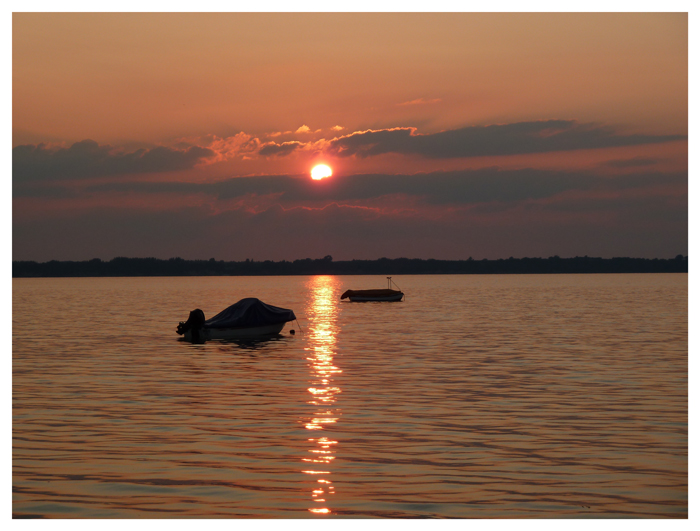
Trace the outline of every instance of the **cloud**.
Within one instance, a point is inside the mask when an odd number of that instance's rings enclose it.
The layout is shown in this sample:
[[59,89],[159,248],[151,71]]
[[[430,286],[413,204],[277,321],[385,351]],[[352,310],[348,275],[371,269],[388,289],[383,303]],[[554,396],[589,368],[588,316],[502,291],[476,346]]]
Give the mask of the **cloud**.
[[239,156],[244,157],[253,155],[258,152],[262,144],[259,139],[243,132],[241,132],[235,135],[223,138],[212,136],[208,138],[205,147],[216,153],[216,157],[212,158],[209,162],[218,162],[224,160],[229,160]]
[[91,140],[85,140],[74,144],[68,148],[51,148],[43,144],[18,146],[13,149],[13,183],[92,178],[113,175],[165,172],[187,169],[216,155],[211,149],[195,146],[179,149],[164,147],[157,147],[150,149],[141,149],[131,152],[125,152],[108,145],[101,145]]
[[396,105],[401,106],[408,106],[421,105],[437,103],[441,101],[441,99],[439,98],[427,100],[421,97],[417,99],[409,101],[403,102]]
[[285,156],[291,153],[305,144],[297,141],[290,141],[288,142],[284,142],[280,144],[274,143],[274,142],[266,144],[258,151],[259,155],[264,156]]
[[[394,175],[372,174],[337,177],[329,180],[321,188],[307,179],[278,180],[274,188],[284,192],[282,198],[287,201],[298,202],[313,200],[338,201],[361,201],[399,194],[419,197],[424,204],[441,205],[465,205],[494,202],[514,202],[552,197],[567,191],[608,190],[629,190],[643,188],[672,186],[687,190],[687,173],[637,173],[613,178],[588,172],[540,170],[536,169],[502,170],[492,168],[488,169],[428,173],[409,175]],[[243,185],[229,181],[231,187]],[[230,193],[234,190],[230,188],[225,192]]]
[[310,128],[306,125],[302,125],[294,132],[297,133],[308,133],[310,132]]
[[[634,193],[639,190],[671,189],[687,194],[687,172],[669,173],[653,172],[628,174],[614,177],[587,172],[539,170],[533,169],[503,170],[487,169],[402,175],[372,174],[339,176],[325,181],[322,186],[306,177],[280,175],[231,178],[223,181],[204,183],[166,182],[124,182],[93,184],[83,190],[83,194],[168,194],[183,195],[203,194],[218,201],[227,201],[249,196],[275,196],[280,204],[287,206],[328,204],[332,202],[351,204],[381,204],[385,198],[396,197],[412,198],[414,204],[441,207],[460,207],[491,203],[503,204],[550,198],[569,192],[587,192],[596,191]],[[43,186],[30,191],[14,187],[14,197],[66,197],[65,189]]]
[[[26,217],[13,223],[13,258],[36,260],[78,260],[95,258],[110,259],[117,256],[208,258],[231,260],[256,259],[291,260],[330,254],[337,260],[409,257],[455,259],[487,257],[573,255],[670,257],[687,253],[687,202],[671,203],[666,195],[622,196],[587,193],[562,195],[556,200],[529,200],[497,209],[440,209],[442,216],[426,216],[423,211],[396,214],[388,209],[346,205],[334,201],[320,208],[270,206],[262,210],[252,210],[244,207],[230,210],[215,210],[205,204],[154,211],[146,208],[132,208],[125,205],[78,210],[55,217]],[[220,245],[234,241],[235,245]]]
[[418,134],[415,128],[398,128],[357,132],[332,140],[327,147],[334,155],[366,157],[390,153],[424,156],[430,158],[453,158],[508,155],[615,147],[674,141],[687,139],[687,135],[629,135],[617,134],[612,128],[580,123],[568,120],[550,120],[486,126],[475,126],[429,134]]
[[340,131],[344,129],[346,129],[342,126],[338,125],[331,127],[331,130],[336,131]]
[[607,161],[604,165],[610,167],[622,169],[629,168],[646,167],[656,165],[662,161],[662,159],[656,159],[648,158],[636,157],[631,159],[623,159]]
[[[673,256],[687,253],[688,172],[655,172],[644,168],[613,176],[602,167],[597,172],[526,169],[510,170],[486,169],[399,175],[382,174],[338,175],[319,184],[304,176],[280,175],[231,178],[220,182],[148,182],[129,180],[82,184],[74,189],[61,182],[42,183],[29,192],[14,185],[13,254],[14,259],[109,259],[115,256],[142,256],[232,259],[291,259],[332,255],[336,259],[395,257],[447,258],[568,255],[615,256]],[[221,246],[221,241],[236,241],[235,246]]]

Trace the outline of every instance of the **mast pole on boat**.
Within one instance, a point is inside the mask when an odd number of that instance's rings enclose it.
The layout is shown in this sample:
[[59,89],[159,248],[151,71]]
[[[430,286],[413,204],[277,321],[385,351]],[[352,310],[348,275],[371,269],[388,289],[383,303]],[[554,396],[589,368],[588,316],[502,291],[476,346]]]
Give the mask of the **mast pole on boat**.
[[[392,281],[392,277],[388,276],[390,277],[387,277],[388,283],[388,288],[391,289],[392,289],[392,284],[395,286],[398,291],[401,291],[401,288]],[[405,299],[405,294],[403,297],[404,301]]]

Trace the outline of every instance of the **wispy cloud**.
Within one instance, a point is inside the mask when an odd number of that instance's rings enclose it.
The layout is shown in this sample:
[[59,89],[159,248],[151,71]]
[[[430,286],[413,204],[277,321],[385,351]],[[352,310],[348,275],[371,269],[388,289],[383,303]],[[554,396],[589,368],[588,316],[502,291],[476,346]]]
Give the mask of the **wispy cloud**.
[[264,145],[258,152],[260,156],[286,156],[306,144],[296,141],[290,141],[279,144],[272,142]]
[[399,106],[409,106],[420,105],[433,104],[442,101],[440,98],[430,99],[426,99],[421,97],[417,99],[396,104]]
[[[547,120],[483,126],[473,126],[433,133],[421,134],[416,127],[402,127],[373,130],[356,131],[336,138],[305,141],[266,142],[242,132],[232,137],[207,139],[199,144],[217,153],[217,157],[209,158],[210,162],[229,159],[239,155],[251,157],[257,154],[266,157],[272,155],[283,157],[298,151],[324,151],[330,154],[343,157],[354,156],[363,158],[390,153],[421,156],[432,159],[463,158],[489,156],[501,156],[655,144],[687,139],[687,135],[626,134],[617,132],[613,127],[581,123],[571,120]],[[631,161],[610,162],[609,167],[627,167],[651,165],[651,159],[639,158]],[[284,133],[270,133],[262,137],[273,138],[282,135],[293,135],[292,130]],[[297,129],[297,133],[311,134],[310,128],[305,125]],[[345,129],[340,125],[331,128],[335,132]]]
[[611,160],[606,162],[605,165],[610,167],[622,169],[629,168],[646,167],[656,165],[663,161],[658,159],[639,157],[628,159]]

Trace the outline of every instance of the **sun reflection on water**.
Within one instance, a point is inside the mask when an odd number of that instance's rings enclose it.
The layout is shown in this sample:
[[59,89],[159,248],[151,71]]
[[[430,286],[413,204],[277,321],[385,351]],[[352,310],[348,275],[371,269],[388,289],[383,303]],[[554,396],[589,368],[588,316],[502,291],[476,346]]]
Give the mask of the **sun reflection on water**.
[[[340,410],[334,407],[337,395],[342,391],[334,382],[334,377],[343,372],[334,363],[337,328],[336,321],[337,315],[338,281],[333,276],[315,276],[307,283],[312,297],[305,312],[309,320],[307,355],[310,370],[309,404],[318,407],[312,416],[303,420],[306,430],[320,432],[329,428],[339,420]],[[319,433],[317,437],[307,439],[314,446],[308,450],[310,456],[301,459],[306,465],[314,468],[301,472],[312,475],[328,475],[332,473],[328,468],[335,458],[334,453],[338,441]],[[330,479],[318,479],[311,493],[311,498],[314,504],[327,502],[327,497],[334,494],[334,488]],[[314,505],[308,509],[311,513],[326,515],[332,513],[329,507],[319,507]]]

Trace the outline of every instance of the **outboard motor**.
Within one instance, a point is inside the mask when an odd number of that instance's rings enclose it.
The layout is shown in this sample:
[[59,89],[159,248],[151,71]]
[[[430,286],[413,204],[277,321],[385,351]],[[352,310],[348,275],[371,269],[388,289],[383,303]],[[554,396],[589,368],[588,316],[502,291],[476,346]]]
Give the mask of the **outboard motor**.
[[192,341],[199,341],[201,330],[206,320],[204,312],[200,309],[196,309],[190,312],[188,320],[185,322],[180,322],[177,327],[176,331],[179,335],[183,335],[190,330],[192,331]]

